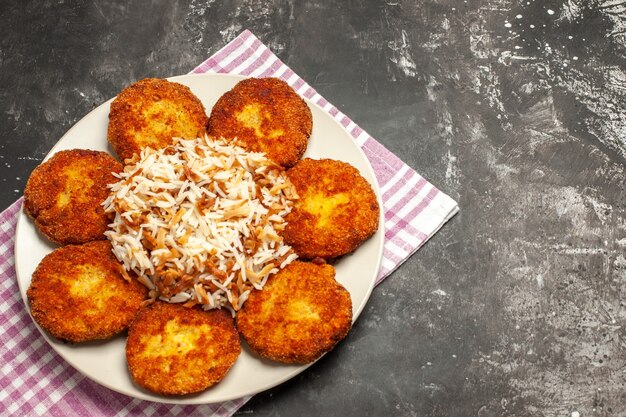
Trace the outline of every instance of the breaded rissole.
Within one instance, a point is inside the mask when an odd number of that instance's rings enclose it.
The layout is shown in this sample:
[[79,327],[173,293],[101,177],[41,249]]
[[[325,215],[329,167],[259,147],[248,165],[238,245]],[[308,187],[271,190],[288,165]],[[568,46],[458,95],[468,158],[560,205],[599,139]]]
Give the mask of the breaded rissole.
[[171,304],[158,301],[139,311],[130,328],[126,346],[126,356],[130,373],[134,381],[142,387],[162,395],[183,395],[202,391],[222,380],[241,352],[241,345],[232,317],[228,311],[224,309],[205,311],[198,308],[188,308],[178,304]]
[[34,320],[54,337],[71,342],[81,342],[107,339],[126,329],[147,297],[147,289],[136,280],[122,272],[122,267],[113,254],[109,241],[95,241],[80,245],[69,245],[56,249],[45,257],[34,271],[27,295]]
[[176,137],[192,139],[205,136],[208,119],[205,109],[201,101],[184,85],[162,79],[148,78],[139,81],[123,89],[113,101],[110,108],[107,138],[113,148],[122,161],[140,153],[141,149],[148,146],[157,149],[166,147],[172,143],[172,139]]
[[320,258],[331,259],[352,252],[377,230],[379,222],[379,207],[376,196],[370,184],[362,177],[357,169],[344,162],[330,159],[314,160],[305,158],[286,172],[296,189],[299,199],[295,201],[293,211],[286,216],[287,225],[282,235],[286,243],[292,246],[299,256],[306,259]]
[[237,329],[248,345],[262,357],[284,363],[310,363],[329,351],[346,336],[352,326],[352,303],[349,292],[335,280],[335,268],[328,264],[317,264],[295,261],[269,279],[263,290],[253,292],[236,316]]
[[101,205],[108,196],[109,192],[107,185],[118,181],[113,174],[122,172],[123,166],[111,156],[104,152],[80,149],[57,152],[47,161],[38,166],[32,173],[27,183],[24,194],[24,207],[27,213],[34,218],[37,228],[52,241],[59,244],[81,244],[89,241],[105,239],[104,233],[112,216],[105,213]]
[[306,103],[286,82],[276,78],[250,78],[241,81],[231,90],[221,96],[214,106],[210,115],[208,131],[210,135],[230,140],[236,138],[241,146],[251,151],[266,153],[269,159],[285,167],[293,166],[304,154],[312,131],[312,114]]

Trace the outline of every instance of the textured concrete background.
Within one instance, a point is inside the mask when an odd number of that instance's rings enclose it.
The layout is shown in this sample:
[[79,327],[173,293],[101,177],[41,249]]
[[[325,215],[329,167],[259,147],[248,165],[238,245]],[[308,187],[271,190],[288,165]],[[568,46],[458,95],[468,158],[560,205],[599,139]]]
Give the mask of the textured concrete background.
[[265,1],[255,0],[215,1],[0,1],[0,167],[3,182],[2,209],[20,196],[29,174],[59,138],[85,114],[135,80],[150,76],[162,77],[186,73],[244,29],[250,29],[314,88],[420,173],[458,200],[462,211],[422,249],[376,289],[351,334],[337,349],[292,381],[255,397],[239,413],[276,416],[308,415],[547,416],[626,416],[626,2],[618,0],[516,1],[510,0]]

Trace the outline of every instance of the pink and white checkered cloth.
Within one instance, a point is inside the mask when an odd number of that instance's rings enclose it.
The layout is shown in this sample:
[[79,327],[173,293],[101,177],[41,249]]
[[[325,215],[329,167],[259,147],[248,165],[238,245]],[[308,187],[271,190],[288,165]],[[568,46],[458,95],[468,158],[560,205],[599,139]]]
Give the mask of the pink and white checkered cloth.
[[[69,415],[90,416],[183,416],[187,417],[230,416],[247,401],[249,397],[223,403],[194,406],[169,405],[134,399],[107,389],[84,377],[70,366],[49,347],[32,322],[21,298],[16,279],[13,254],[16,220],[22,204],[21,198],[0,215],[0,415],[40,415],[65,416]],[[214,72],[239,74],[257,77],[278,77],[286,81],[300,94],[318,104],[342,124],[364,151],[375,171],[382,193],[385,221],[385,240],[382,266],[377,279],[377,285],[422,245],[448,220],[459,210],[456,202],[432,185],[374,139],[322,97],[281,61],[249,31],[245,31],[223,48],[192,71],[196,73]]]

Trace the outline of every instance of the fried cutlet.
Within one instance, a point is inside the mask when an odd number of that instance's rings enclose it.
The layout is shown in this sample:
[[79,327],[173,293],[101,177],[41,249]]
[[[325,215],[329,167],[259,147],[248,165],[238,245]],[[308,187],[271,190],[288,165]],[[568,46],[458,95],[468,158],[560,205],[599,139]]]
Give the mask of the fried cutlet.
[[188,87],[178,83],[161,79],[150,78],[139,81],[122,90],[111,104],[107,137],[109,142],[122,161],[140,153],[143,148],[148,146],[157,149],[166,147],[172,143],[172,139],[176,137],[192,139],[205,136],[208,119],[204,106]]
[[109,193],[107,185],[117,181],[113,173],[122,172],[123,166],[111,156],[104,152],[78,149],[57,152],[47,161],[38,166],[32,173],[27,183],[24,194],[24,207],[27,213],[34,218],[37,228],[53,242],[61,244],[81,244],[89,241],[105,239],[104,233],[112,216],[105,213],[101,204],[107,197]]
[[200,392],[222,380],[241,352],[240,341],[231,316],[227,310],[218,309],[207,311],[157,301],[139,312],[130,327],[126,348],[126,354],[129,370],[134,381],[139,385],[153,392],[164,395],[181,395]]
[[214,106],[210,115],[208,131],[210,135],[231,140],[236,138],[240,145],[251,151],[266,153],[269,159],[285,167],[293,166],[304,154],[312,131],[312,114],[304,100],[285,82],[276,78],[249,78],[237,83],[233,89],[221,96]]
[[347,163],[330,159],[314,160],[306,158],[287,171],[287,175],[295,187],[300,198],[295,201],[293,211],[286,216],[287,225],[282,235],[287,244],[291,245],[299,256],[306,259],[321,258],[330,259],[352,252],[377,230],[379,221],[379,207],[376,196],[370,184],[362,177],[357,169]]
[[134,279],[128,280],[124,278],[121,272],[122,267],[113,254],[109,241],[95,241],[78,246],[70,245],[59,248],[52,252],[43,259],[34,272],[27,294],[33,317],[38,324],[56,338],[72,342],[80,342],[107,339],[126,329],[147,296],[147,289]]
[[262,357],[284,363],[310,363],[332,349],[350,331],[352,320],[352,303],[349,292],[334,279],[335,268],[327,264],[317,264],[295,261],[269,279],[263,290],[253,292],[236,316],[237,329],[249,346]]

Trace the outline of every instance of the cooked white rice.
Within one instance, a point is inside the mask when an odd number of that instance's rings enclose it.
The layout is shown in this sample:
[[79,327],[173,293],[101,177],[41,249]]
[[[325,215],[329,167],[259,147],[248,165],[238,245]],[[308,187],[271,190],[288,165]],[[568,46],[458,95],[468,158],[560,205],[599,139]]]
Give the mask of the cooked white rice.
[[114,220],[106,234],[112,244],[114,253],[127,271],[134,271],[141,282],[149,288],[151,297],[174,303],[201,304],[204,309],[226,307],[233,313],[241,308],[252,290],[261,289],[269,277],[297,258],[291,247],[285,244],[277,232],[285,228],[284,218],[291,210],[293,201],[297,196],[283,169],[266,158],[264,154],[247,152],[242,148],[206,137],[193,140],[176,140],[172,146],[157,151],[146,147],[137,162],[126,165],[124,171],[118,175],[119,181],[111,186],[111,194],[103,204],[106,212],[115,212]]

